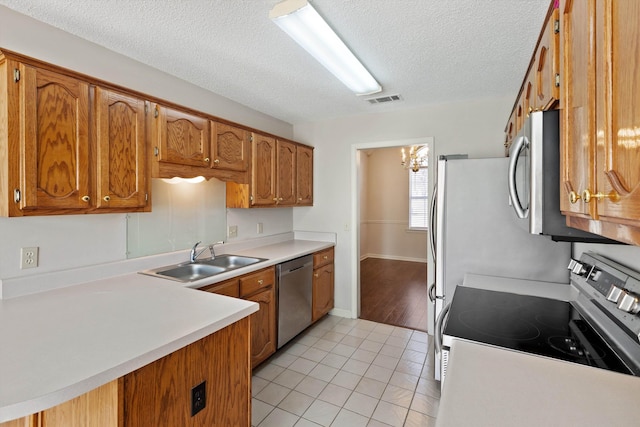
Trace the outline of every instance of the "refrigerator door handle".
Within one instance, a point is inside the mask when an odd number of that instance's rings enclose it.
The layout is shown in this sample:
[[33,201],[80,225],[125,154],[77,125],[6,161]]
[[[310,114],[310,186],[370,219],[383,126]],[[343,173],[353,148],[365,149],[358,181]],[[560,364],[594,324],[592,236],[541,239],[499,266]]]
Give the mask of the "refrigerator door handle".
[[430,213],[430,227],[430,242],[432,254],[434,261],[436,258],[436,234],[435,236],[436,230],[436,208],[437,188],[436,184],[433,189],[431,200]]
[[435,293],[435,282],[431,284],[428,289],[428,297],[431,302],[434,302],[436,298]]
[[444,327],[445,319],[450,309],[450,304],[447,304],[442,310],[438,317],[435,325],[434,338],[434,352],[438,358],[442,350],[443,331]]
[[528,208],[524,209],[518,195],[516,183],[516,173],[517,165],[521,151],[529,146],[529,142],[526,136],[521,136],[516,141],[509,161],[508,178],[509,195],[516,213],[520,219],[526,219],[528,215]]

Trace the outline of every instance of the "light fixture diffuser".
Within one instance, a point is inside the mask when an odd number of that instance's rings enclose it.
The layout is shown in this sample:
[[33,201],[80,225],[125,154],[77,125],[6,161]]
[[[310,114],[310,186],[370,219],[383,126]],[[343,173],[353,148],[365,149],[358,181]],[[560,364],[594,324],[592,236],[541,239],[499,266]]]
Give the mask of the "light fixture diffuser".
[[268,16],[285,32],[357,95],[368,95],[380,92],[383,88],[366,69],[317,12],[307,0],[286,0],[274,5]]

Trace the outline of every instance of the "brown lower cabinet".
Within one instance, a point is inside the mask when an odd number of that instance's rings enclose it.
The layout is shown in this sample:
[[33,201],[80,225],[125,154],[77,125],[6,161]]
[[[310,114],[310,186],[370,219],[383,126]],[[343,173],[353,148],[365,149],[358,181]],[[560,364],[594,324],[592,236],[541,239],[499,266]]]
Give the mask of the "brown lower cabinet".
[[[0,424],[0,427],[147,427],[250,426],[250,387],[251,373],[249,355],[249,318],[245,318],[225,328],[122,377],[67,402],[32,415]],[[199,412],[191,416],[191,389],[205,381],[206,406]]]
[[250,317],[251,327],[251,364],[253,368],[275,353],[277,344],[276,329],[275,267],[270,267],[222,282],[200,288],[201,290],[244,299],[258,303],[260,307],[258,312],[253,313]]
[[334,248],[330,248],[325,250],[314,253],[313,287],[312,290],[312,321],[315,322],[329,312],[334,306]]

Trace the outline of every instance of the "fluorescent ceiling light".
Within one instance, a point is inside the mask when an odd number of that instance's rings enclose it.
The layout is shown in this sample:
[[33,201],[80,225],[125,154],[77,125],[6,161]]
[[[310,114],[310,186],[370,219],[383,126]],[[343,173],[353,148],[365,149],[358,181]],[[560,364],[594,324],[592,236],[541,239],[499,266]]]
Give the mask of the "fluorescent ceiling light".
[[269,14],[270,18],[283,30],[348,87],[358,95],[369,95],[383,90],[379,84],[310,4],[307,0],[285,0],[275,5]]

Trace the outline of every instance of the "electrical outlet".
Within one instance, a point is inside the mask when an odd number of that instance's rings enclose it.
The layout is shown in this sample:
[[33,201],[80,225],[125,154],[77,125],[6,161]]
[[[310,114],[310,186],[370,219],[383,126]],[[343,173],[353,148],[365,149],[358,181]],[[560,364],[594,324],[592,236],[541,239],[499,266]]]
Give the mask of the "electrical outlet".
[[235,225],[233,225],[228,227],[228,237],[230,238],[237,237],[238,229],[239,228]]
[[26,247],[21,249],[21,269],[34,268],[38,266],[38,259],[39,247]]
[[263,232],[263,223],[259,222],[258,224],[257,222],[257,234],[262,234]]
[[195,415],[203,409],[205,408],[206,404],[206,380],[200,384],[192,388],[191,393],[191,416]]

